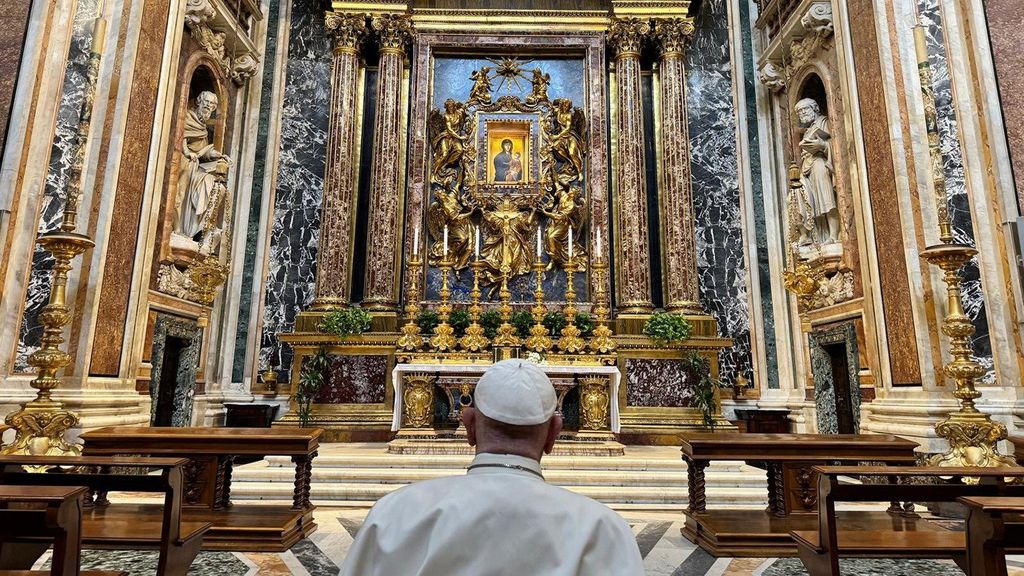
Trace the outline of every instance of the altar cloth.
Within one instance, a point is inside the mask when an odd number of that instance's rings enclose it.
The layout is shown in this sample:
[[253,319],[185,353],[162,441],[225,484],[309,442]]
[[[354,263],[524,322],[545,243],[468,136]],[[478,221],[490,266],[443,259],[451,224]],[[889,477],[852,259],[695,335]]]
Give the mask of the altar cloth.
[[[401,430],[402,416],[402,375],[408,373],[426,373],[434,375],[471,374],[481,374],[492,364],[397,364],[392,373],[392,382],[394,390],[394,403],[392,427],[392,431]],[[556,375],[605,375],[609,377],[610,383],[609,397],[610,411],[609,415],[611,431],[616,434],[620,432],[620,423],[618,399],[618,389],[621,377],[619,369],[615,366],[555,365],[549,365],[539,364],[548,376]]]

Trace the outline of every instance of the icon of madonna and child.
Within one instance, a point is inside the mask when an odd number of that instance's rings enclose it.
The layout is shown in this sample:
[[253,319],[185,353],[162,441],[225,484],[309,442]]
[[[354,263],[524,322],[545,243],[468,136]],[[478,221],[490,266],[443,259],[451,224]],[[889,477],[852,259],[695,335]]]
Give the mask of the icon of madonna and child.
[[525,126],[516,126],[512,129],[492,131],[488,136],[489,175],[488,182],[495,184],[526,184],[529,180],[529,128]]

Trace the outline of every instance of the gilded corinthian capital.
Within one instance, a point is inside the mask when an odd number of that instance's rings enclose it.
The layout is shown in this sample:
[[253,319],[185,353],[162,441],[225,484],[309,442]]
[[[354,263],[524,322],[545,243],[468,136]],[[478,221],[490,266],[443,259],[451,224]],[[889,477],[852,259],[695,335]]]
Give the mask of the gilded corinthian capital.
[[413,34],[413,29],[409,16],[401,14],[387,14],[372,18],[371,27],[377,33],[380,45],[381,51],[395,51],[403,53]]
[[347,14],[328,11],[325,15],[325,26],[327,31],[334,39],[335,51],[344,51],[355,52],[367,34],[366,16],[361,14]]
[[609,42],[615,50],[616,58],[630,55],[634,56],[639,54],[644,37],[650,32],[651,28],[649,21],[636,18],[623,18],[613,22],[609,31]]
[[654,20],[653,31],[654,39],[663,57],[681,56],[686,44],[692,37],[695,31],[693,20],[689,18],[663,18]]

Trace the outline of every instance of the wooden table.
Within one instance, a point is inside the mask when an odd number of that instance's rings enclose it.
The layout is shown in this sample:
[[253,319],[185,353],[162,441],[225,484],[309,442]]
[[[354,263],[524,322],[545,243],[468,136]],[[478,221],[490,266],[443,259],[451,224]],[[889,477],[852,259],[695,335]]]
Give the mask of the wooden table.
[[[962,497],[957,500],[968,508],[969,514],[966,526],[967,534],[967,562],[972,576],[1007,576],[1005,556],[1007,548],[1018,550],[1024,545],[1024,525],[1019,522],[1020,515],[1024,514],[1024,497]],[[1012,520],[1007,522],[1007,516],[1011,516]]]
[[[871,462],[898,465],[914,464],[916,443],[892,435],[836,435],[723,433],[689,433],[681,435],[683,460],[687,463],[689,501],[683,535],[715,556],[766,557],[795,556],[797,551],[789,531],[814,530],[817,526],[817,477],[811,467],[837,462],[850,463]],[[728,509],[706,509],[705,469],[712,461],[741,461],[767,469],[768,509],[763,511]],[[858,523],[871,522],[870,513],[839,513]]]
[[[284,551],[316,529],[310,497],[312,462],[317,453],[321,429],[286,428],[236,428],[106,427],[81,434],[84,455],[123,455],[174,456],[188,458],[190,462],[184,467],[185,487],[185,505],[182,513],[188,520],[210,522],[213,526],[204,539],[203,548],[213,550],[266,551]],[[230,499],[232,469],[236,458],[251,460],[271,455],[290,456],[296,468],[292,505],[234,505]]]

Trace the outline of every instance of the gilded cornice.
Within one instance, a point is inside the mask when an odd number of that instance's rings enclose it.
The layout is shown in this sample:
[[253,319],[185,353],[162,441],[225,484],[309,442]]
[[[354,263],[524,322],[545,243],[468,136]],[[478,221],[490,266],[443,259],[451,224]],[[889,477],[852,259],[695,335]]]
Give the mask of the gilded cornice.
[[645,36],[651,31],[650,21],[632,17],[617,20],[612,23],[609,32],[609,43],[615,51],[617,59],[629,55],[638,55]]
[[404,54],[405,49],[413,34],[413,28],[409,16],[400,14],[387,14],[373,17],[371,21],[371,27],[377,33],[381,51],[396,51]]
[[622,18],[634,16],[648,18],[671,17],[685,17],[689,16],[690,0],[612,0],[612,14],[617,17]]
[[692,18],[664,18],[654,20],[653,31],[653,36],[663,58],[676,57],[681,57],[685,47],[695,32],[695,27]]
[[328,11],[325,15],[325,27],[327,31],[334,39],[336,51],[357,52],[359,46],[368,33],[365,14],[345,14]]
[[417,31],[464,32],[471,30],[477,32],[570,32],[576,33],[603,32],[607,30],[610,20],[607,11],[519,10],[495,9],[457,9],[413,8],[412,13],[412,21]]

